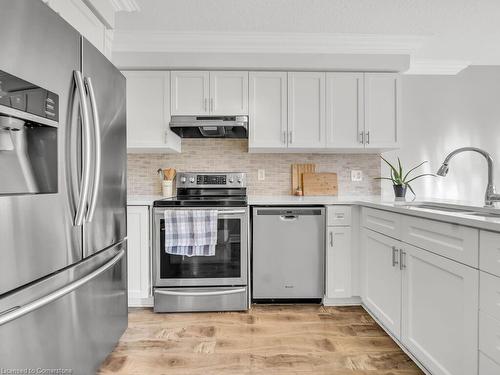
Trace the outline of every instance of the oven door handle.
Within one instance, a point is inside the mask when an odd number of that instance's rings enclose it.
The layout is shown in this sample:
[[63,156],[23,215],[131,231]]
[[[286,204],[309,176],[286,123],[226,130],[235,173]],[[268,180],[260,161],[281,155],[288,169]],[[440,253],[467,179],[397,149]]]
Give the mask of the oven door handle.
[[225,210],[227,211],[222,210],[218,210],[218,214],[221,215],[228,214],[232,214],[236,215],[237,214],[244,214],[247,212],[244,210]]
[[155,293],[164,295],[177,296],[209,296],[228,295],[233,294],[244,293],[246,292],[246,288],[237,288],[239,289],[225,290],[221,291],[203,292],[181,292],[171,291],[159,290],[155,290]]

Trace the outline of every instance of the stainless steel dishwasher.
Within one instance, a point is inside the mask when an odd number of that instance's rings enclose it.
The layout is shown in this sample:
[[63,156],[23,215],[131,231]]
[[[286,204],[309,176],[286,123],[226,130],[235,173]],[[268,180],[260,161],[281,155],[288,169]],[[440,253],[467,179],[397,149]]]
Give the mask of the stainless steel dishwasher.
[[324,263],[325,241],[325,209],[321,207],[255,207],[252,209],[253,223],[252,241],[253,247],[252,275],[253,285],[253,299],[316,299],[324,297]]

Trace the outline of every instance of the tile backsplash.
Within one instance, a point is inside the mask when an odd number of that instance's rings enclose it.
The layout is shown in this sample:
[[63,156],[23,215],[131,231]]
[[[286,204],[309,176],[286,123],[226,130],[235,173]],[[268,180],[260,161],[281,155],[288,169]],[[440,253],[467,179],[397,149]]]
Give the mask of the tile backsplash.
[[[247,153],[247,140],[215,139],[183,139],[182,144],[182,154],[128,154],[128,195],[139,195],[160,194],[161,189],[160,180],[156,172],[158,168],[174,168],[180,171],[238,171],[247,172],[248,194],[255,195],[290,195],[291,175],[291,163],[316,163],[316,172],[333,172],[338,173],[339,195],[370,195],[381,194],[380,181],[373,178],[380,175],[380,160],[377,154],[266,154]],[[359,182],[351,182],[350,173],[352,169],[362,170],[363,174],[363,180]],[[258,169],[265,169],[265,180],[258,182]]]

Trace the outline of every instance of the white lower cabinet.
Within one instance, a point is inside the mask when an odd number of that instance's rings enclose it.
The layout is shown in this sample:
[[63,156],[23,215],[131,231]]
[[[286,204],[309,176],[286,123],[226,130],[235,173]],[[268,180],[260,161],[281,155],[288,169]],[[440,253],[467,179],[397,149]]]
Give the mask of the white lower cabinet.
[[128,246],[127,260],[128,288],[128,297],[129,306],[152,306],[150,259],[150,215],[148,206],[128,206],[127,218]]
[[403,271],[402,306],[402,324],[401,341],[420,362],[434,375],[471,375],[477,373],[478,353],[478,321],[477,317],[478,303],[478,270],[418,248],[404,244],[402,250]]
[[395,337],[399,338],[401,330],[401,272],[399,266],[399,256],[398,252],[401,245],[399,241],[365,228],[362,228],[362,245],[365,258],[364,265],[364,304],[376,317]]
[[[478,319],[479,299],[479,269],[437,254],[441,252],[449,256],[448,243],[454,241],[461,254],[477,252],[478,245],[471,237],[478,239],[478,235],[464,237],[456,234],[474,231],[460,226],[449,228],[445,225],[432,227],[437,221],[419,219],[419,228],[429,228],[425,231],[420,231],[421,236],[407,236],[408,223],[414,219],[410,216],[394,214],[390,221],[386,213],[380,210],[364,209],[362,215],[362,268],[363,285],[362,300],[364,305],[383,326],[433,375],[477,375],[479,366],[479,348],[483,342],[483,352],[495,361],[500,334],[500,324],[497,332],[490,321],[486,319],[480,335]],[[442,241],[420,241],[421,248],[410,245],[406,240],[416,241],[440,230],[442,235]],[[492,303],[482,302],[486,309],[495,304],[494,291],[498,289],[484,286],[484,295],[490,294]],[[402,223],[402,230],[392,230],[395,222]],[[396,238],[374,231],[370,228],[386,232]],[[373,217],[380,218],[374,225]],[[470,239],[461,241],[461,237]]]
[[329,227],[327,233],[327,241],[328,243],[326,257],[326,296],[328,299],[339,298],[348,298],[352,297],[351,288],[351,227]]

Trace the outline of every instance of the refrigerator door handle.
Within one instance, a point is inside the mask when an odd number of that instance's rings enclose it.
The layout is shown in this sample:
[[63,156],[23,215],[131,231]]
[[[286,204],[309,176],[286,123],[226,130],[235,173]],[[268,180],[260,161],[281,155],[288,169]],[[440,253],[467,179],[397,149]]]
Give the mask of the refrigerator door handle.
[[0,311],[0,326],[5,324],[42,307],[50,303],[79,288],[97,277],[115,265],[125,255],[125,250],[121,249],[112,259],[97,269],[83,277],[39,299],[22,306],[17,306],[2,313]]
[[91,79],[90,77],[85,77],[84,81],[89,93],[93,119],[94,129],[94,148],[95,152],[94,159],[94,172],[92,190],[89,207],[87,214],[86,221],[91,222],[94,216],[97,203],[99,184],[100,184],[101,168],[101,154],[102,156],[101,144],[100,127],[99,116],[95,94]]
[[80,71],[74,70],[74,78],[80,99],[80,113],[82,120],[83,146],[82,144],[83,159],[82,179],[80,189],[80,198],[78,204],[74,222],[75,226],[79,226],[83,225],[90,184],[91,173],[90,169],[91,165],[91,157],[90,124],[86,99],[86,92],[82,75]]

